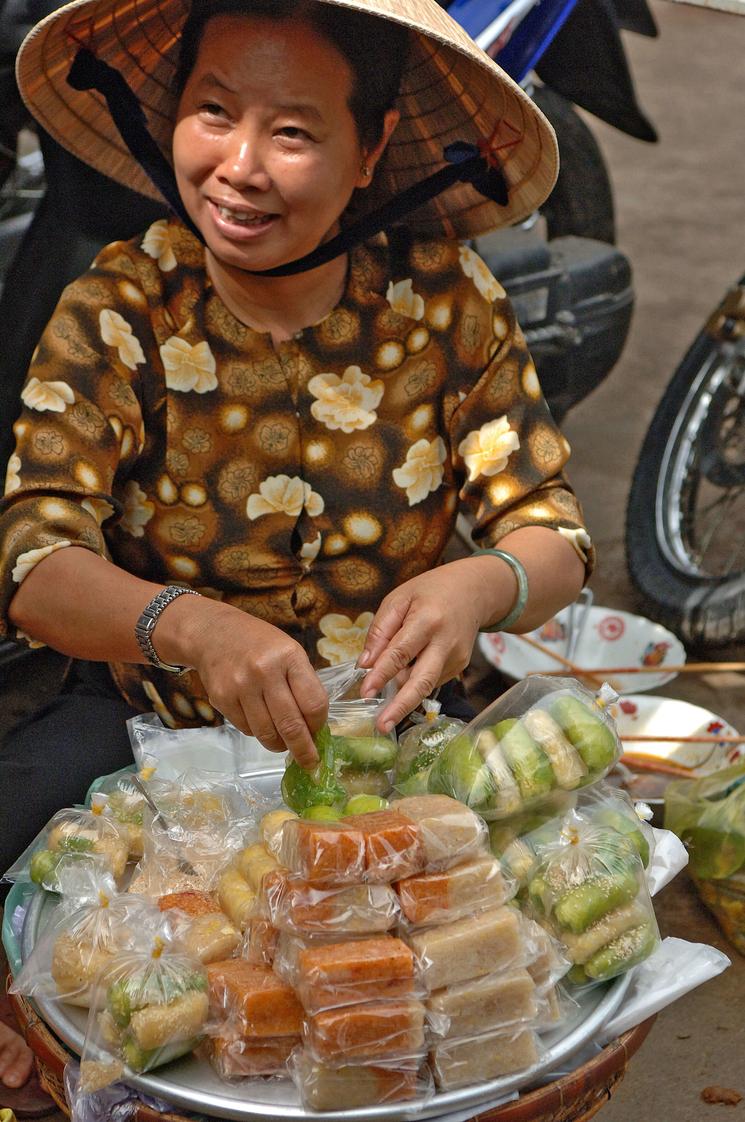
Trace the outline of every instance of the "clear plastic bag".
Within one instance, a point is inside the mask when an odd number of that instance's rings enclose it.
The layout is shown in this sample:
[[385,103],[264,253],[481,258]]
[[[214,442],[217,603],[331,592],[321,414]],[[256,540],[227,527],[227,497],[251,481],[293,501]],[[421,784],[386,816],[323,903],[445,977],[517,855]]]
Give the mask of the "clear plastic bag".
[[90,1007],[98,976],[120,951],[137,947],[158,922],[158,913],[149,900],[129,894],[119,894],[114,879],[95,865],[76,863],[58,869],[58,885],[62,898],[55,911],[52,925],[43,933],[12,985],[11,992],[51,1000],[59,1000],[82,1007]]
[[90,1094],[118,1080],[147,1072],[191,1051],[201,1040],[208,1017],[207,977],[204,968],[194,959],[165,949],[163,941],[159,936],[150,951],[121,952],[99,977],[100,994],[95,997],[89,1016],[81,1064],[80,1094]]
[[416,822],[394,808],[353,815],[335,823],[315,820],[295,819],[284,824],[279,852],[280,861],[294,873],[310,883],[321,885],[353,884],[364,880],[373,883],[389,883],[415,873],[425,867],[425,853],[420,830]]
[[158,816],[148,807],[143,812],[143,855],[133,879],[135,890],[149,896],[159,896],[178,891],[210,891],[214,889],[226,865],[246,847],[246,843],[258,839],[259,821],[272,803],[241,780],[220,779],[217,783],[209,773],[189,772],[176,783],[167,783],[159,788],[155,796]]
[[33,882],[51,891],[58,891],[58,869],[61,863],[67,864],[79,860],[94,864],[109,872],[118,883],[124,873],[128,857],[128,839],[107,810],[105,797],[98,797],[90,810],[83,808],[66,808],[57,812],[46,826],[2,878],[14,882]]
[[221,1079],[231,1081],[260,1077],[277,1076],[286,1077],[288,1061],[300,1043],[300,1036],[285,1036],[258,1038],[249,1038],[227,1032],[210,1037],[205,1046],[206,1053],[213,1068]]
[[367,1002],[330,1009],[308,1016],[304,1023],[304,1047],[311,1057],[321,1063],[331,1067],[359,1063],[389,1062],[415,1058],[424,1059],[427,1047],[427,1010],[422,1002],[407,998]]
[[154,712],[131,718],[126,722],[134,757],[139,769],[147,765],[147,761],[156,760],[160,779],[177,780],[186,770],[197,769],[227,777],[252,774],[263,769],[277,766],[276,756],[263,747],[257,739],[245,735],[227,721],[218,726],[176,729],[168,728]]
[[228,958],[237,951],[242,941],[241,932],[222,911],[211,894],[191,891],[167,894],[157,900],[159,911],[166,914],[171,926],[174,942],[178,943],[185,952],[205,965]]
[[331,703],[329,707],[328,722],[314,737],[320,761],[312,772],[305,771],[293,759],[289,762],[282,780],[282,795],[286,805],[299,814],[306,814],[310,811],[321,816],[325,807],[330,818],[343,816],[350,800],[361,793],[382,798],[391,790],[389,771],[395,762],[397,751],[395,733],[384,734],[375,728],[375,721],[386,700],[381,698]]
[[514,969],[492,973],[436,991],[427,1000],[427,1009],[447,1022],[446,1039],[468,1038],[484,1032],[512,1029],[516,1027],[535,1028],[551,1022],[550,1004],[546,992],[539,989],[526,967],[519,967]]
[[241,931],[246,931],[253,918],[261,914],[265,883],[274,883],[275,879],[284,875],[286,871],[262,843],[258,842],[239,851],[228,867],[221,872],[216,885],[217,896],[223,910]]
[[396,894],[388,884],[365,884],[330,887],[315,886],[290,875],[277,875],[268,883],[265,879],[264,907],[272,925],[278,929],[301,933],[335,934],[342,937],[350,934],[386,932],[399,922],[400,912]]
[[603,778],[619,758],[622,749],[606,704],[616,696],[608,686],[595,695],[572,679],[534,676],[514,685],[448,743],[431,768],[428,781],[429,792],[451,795],[490,820],[499,820],[527,811],[555,790],[574,790]]
[[688,850],[690,870],[699,895],[719,924],[728,940],[741,954],[745,954],[745,763],[740,763],[701,779],[671,782],[665,791],[665,827],[677,834]]
[[466,727],[465,722],[442,713],[440,702],[433,699],[425,699],[422,703],[422,713],[416,712],[411,714],[412,726],[399,737],[398,751],[393,774],[393,786],[402,795],[427,794],[429,774],[433,764],[447,744]]
[[353,940],[344,940],[317,946],[306,946],[298,950],[292,982],[306,1011],[311,1014],[364,1002],[417,997],[422,998],[426,993],[418,978],[415,959],[412,950],[400,939],[387,934]]
[[299,1038],[305,1014],[294,989],[268,966],[251,964],[240,957],[211,964],[207,969],[209,988],[210,1020],[208,1028],[209,1035],[240,1037],[248,1040],[290,1036]]
[[457,800],[443,795],[406,796],[392,803],[390,808],[416,824],[421,846],[423,872],[433,872],[446,869],[488,852],[488,830],[482,818]]
[[508,905],[479,913],[447,924],[404,932],[402,936],[414,952],[420,974],[428,991],[432,992],[491,973],[523,965],[535,958],[535,947],[517,909]]
[[665,797],[665,827],[678,835],[688,848],[691,873],[701,880],[726,880],[738,874],[742,879],[745,869],[745,763],[740,763],[701,779],[677,781],[668,784]]
[[530,1069],[537,1063],[541,1053],[540,1041],[532,1030],[522,1029],[490,1032],[456,1040],[446,1040],[436,1045],[430,1054],[430,1058],[437,1086],[442,1090],[451,1090]]
[[366,1065],[361,1064],[332,1067],[319,1062],[305,1049],[299,1049],[290,1057],[289,1070],[305,1108],[320,1112],[338,1110],[342,1103],[347,1110],[358,1108],[419,1100],[424,1103],[434,1095],[434,1083],[428,1067],[418,1062]]
[[502,905],[514,896],[517,886],[514,878],[504,875],[499,861],[491,855],[484,854],[444,871],[411,876],[398,882],[396,886],[403,917],[412,926],[430,926],[446,923]]
[[538,840],[533,836],[525,839],[537,857],[527,877],[527,902],[535,919],[550,930],[560,942],[566,957],[574,964],[566,977],[576,985],[591,984],[618,976],[649,956],[659,943],[659,934],[641,860],[634,838],[605,823],[596,824],[591,807],[582,812],[573,810],[550,826],[544,827]]

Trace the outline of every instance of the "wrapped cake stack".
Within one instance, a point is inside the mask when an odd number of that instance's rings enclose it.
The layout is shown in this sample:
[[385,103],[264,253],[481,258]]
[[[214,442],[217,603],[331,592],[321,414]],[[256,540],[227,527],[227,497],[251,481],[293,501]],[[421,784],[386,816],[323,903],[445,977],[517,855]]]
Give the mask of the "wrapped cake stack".
[[514,886],[503,876],[499,861],[489,853],[484,822],[470,809],[445,796],[429,795],[404,798],[395,804],[397,811],[416,822],[425,858],[423,871],[396,882],[402,916],[402,936],[414,953],[419,975],[428,993],[425,1004],[430,1022],[439,1030],[430,1047],[431,1065],[438,1087],[447,1090],[529,1068],[539,1058],[535,1028],[550,1018],[545,985],[541,989],[528,968],[534,966],[540,981],[544,982],[546,947],[525,924],[519,912],[507,903]]
[[423,867],[417,824],[392,810],[353,816],[338,823],[301,819],[285,822],[278,858],[291,871],[265,882],[265,907],[270,921],[280,931],[274,969],[293,984],[306,1013],[303,1047],[292,1057],[291,1070],[305,1106],[318,1110],[335,1108],[342,1101],[348,1108],[427,1095],[431,1082],[426,1066],[428,1035],[425,1004],[412,950],[393,934],[401,915],[392,882]]

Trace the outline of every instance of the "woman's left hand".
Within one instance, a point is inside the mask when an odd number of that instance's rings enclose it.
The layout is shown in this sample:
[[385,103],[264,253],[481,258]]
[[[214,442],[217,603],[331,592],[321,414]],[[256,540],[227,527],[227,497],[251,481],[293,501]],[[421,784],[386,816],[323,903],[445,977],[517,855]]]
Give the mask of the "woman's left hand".
[[504,565],[503,587],[498,593],[494,586],[496,576],[491,557],[482,565],[477,558],[464,558],[418,575],[395,589],[384,598],[369,628],[365,651],[358,662],[361,667],[371,668],[361,689],[365,696],[374,696],[395,677],[401,689],[380,714],[378,724],[382,731],[394,726],[438,686],[461,673],[469,663],[477,633],[496,615],[495,604],[506,603],[507,611],[515,596],[515,579]]

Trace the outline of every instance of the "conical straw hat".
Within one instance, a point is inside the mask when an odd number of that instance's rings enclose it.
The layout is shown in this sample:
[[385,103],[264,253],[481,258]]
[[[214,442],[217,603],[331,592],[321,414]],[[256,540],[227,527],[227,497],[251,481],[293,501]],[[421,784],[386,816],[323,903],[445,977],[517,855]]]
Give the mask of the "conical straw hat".
[[[365,206],[377,206],[444,166],[443,148],[456,141],[477,144],[491,141],[509,187],[509,204],[503,207],[479,194],[470,184],[458,183],[410,215],[406,222],[421,235],[470,237],[526,218],[548,197],[558,172],[558,152],[553,129],[530,99],[434,0],[316,0],[397,22],[411,30],[412,45],[397,105],[402,117],[376,175],[375,192],[366,192]],[[161,197],[120,137],[100,93],[75,90],[66,81],[76,51],[83,45],[122,74],[144,109],[152,136],[170,161],[172,129],[176,105],[175,79],[181,30],[190,9],[186,0],[75,0],[45,18],[29,33],[17,57],[17,77],[22,94],[33,115],[56,140],[92,167],[151,198]]]

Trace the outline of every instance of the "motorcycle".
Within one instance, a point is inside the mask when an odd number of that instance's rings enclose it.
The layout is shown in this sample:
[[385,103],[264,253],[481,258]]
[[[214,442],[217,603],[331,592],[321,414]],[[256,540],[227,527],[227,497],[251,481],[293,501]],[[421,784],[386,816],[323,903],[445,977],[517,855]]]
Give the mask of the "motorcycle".
[[656,410],[642,446],[629,495],[626,522],[626,552],[629,571],[650,615],[677,633],[687,645],[704,650],[742,641],[745,632],[745,563],[741,545],[745,531],[745,333],[745,275],[724,296],[678,366]]

